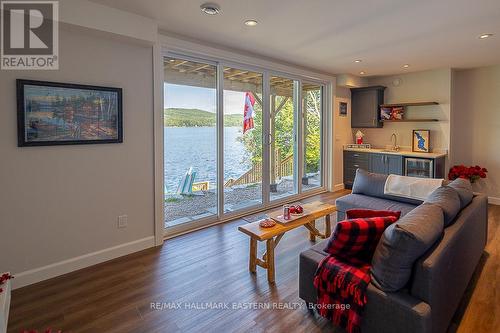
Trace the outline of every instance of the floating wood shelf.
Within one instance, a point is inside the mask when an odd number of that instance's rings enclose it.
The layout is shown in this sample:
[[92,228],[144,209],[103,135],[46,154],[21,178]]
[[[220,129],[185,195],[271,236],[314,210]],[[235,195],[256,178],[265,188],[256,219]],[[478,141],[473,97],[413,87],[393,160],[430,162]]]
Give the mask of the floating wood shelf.
[[436,122],[440,120],[438,119],[403,119],[401,120],[382,120],[382,122],[395,122],[393,123],[400,122]]
[[437,102],[412,102],[408,103],[401,103],[385,104],[379,105],[382,107],[397,107],[416,106],[424,106],[435,105],[439,105],[439,103]]

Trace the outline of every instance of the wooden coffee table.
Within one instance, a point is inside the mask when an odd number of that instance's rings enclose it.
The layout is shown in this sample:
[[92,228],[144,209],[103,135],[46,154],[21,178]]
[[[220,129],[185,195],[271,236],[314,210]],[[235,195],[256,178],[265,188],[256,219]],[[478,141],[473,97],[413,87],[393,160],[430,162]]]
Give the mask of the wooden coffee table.
[[[267,278],[270,283],[274,283],[275,279],[275,273],[274,250],[283,236],[286,232],[302,226],[306,227],[309,231],[309,236],[311,241],[315,241],[316,237],[325,238],[329,237],[331,232],[331,219],[330,214],[336,212],[336,207],[337,206],[317,201],[302,205],[306,214],[295,219],[295,220],[284,225],[277,223],[274,227],[268,228],[263,228],[259,226],[259,221],[239,226],[238,230],[250,236],[250,247],[249,268],[250,272],[255,273],[257,265],[267,270]],[[266,241],[266,251],[260,260],[257,256],[257,241]],[[321,233],[315,226],[316,220],[325,216],[325,232]],[[282,208],[267,214],[271,217],[275,217],[282,214]]]

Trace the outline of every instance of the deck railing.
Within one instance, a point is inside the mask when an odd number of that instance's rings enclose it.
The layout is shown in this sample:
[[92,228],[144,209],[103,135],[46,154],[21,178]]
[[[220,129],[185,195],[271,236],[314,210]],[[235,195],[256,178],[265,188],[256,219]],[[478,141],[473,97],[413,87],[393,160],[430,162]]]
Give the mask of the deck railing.
[[[225,182],[224,187],[229,187],[248,184],[257,183],[262,181],[262,162],[260,161],[254,164],[250,169],[237,179],[230,179]],[[274,179],[277,180],[281,179],[282,177],[289,176],[293,174],[293,164],[294,166],[293,153],[284,159],[280,161],[280,154],[277,154],[276,166],[275,171]]]

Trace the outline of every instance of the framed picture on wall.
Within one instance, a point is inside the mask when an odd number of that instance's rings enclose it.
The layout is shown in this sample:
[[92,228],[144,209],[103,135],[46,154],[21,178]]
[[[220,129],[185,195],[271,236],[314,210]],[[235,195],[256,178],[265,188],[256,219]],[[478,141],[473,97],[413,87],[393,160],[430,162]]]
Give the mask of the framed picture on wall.
[[17,79],[18,147],[33,146],[67,145],[82,144],[115,143],[123,143],[122,89],[118,88],[40,81],[23,80]]
[[346,117],[347,117],[348,110],[348,106],[347,102],[339,102],[339,116]]
[[430,130],[413,130],[412,150],[415,152],[423,152],[427,153],[430,152]]

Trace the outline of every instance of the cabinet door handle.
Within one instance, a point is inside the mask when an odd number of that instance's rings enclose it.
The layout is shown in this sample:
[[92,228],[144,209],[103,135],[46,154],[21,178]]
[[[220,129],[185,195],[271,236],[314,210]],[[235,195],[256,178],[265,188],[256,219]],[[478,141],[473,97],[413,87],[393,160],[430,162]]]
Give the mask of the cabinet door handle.
[[353,154],[354,157],[359,157],[359,154]]
[[354,167],[359,168],[359,165],[358,164],[354,164]]

